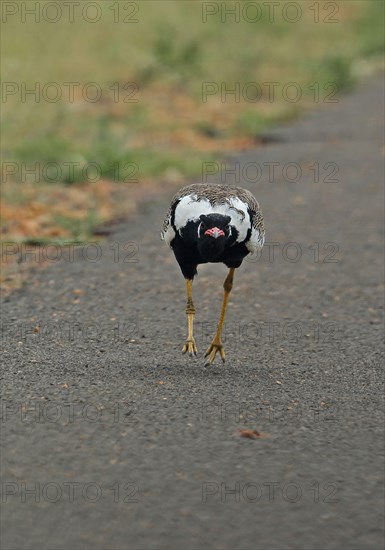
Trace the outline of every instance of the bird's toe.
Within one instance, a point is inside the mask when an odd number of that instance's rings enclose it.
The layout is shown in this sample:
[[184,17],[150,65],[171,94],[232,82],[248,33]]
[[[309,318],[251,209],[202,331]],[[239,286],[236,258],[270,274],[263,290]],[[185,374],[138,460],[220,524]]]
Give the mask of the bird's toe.
[[187,340],[182,349],[182,353],[184,354],[188,353],[190,357],[195,356],[196,356],[197,352],[197,348],[194,339],[190,340]]
[[225,362],[225,354],[222,343],[216,344],[218,343],[211,343],[205,354],[205,358],[207,358],[205,365],[206,366],[212,364],[215,358],[218,351],[223,362]]

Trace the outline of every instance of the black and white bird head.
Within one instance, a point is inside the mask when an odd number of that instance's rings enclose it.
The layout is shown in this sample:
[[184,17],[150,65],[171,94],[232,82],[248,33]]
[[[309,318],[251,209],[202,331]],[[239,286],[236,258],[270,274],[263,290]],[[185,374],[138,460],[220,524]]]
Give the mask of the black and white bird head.
[[199,215],[199,224],[197,230],[197,248],[202,258],[203,259],[208,262],[212,261],[219,257],[223,252],[228,242],[232,235],[232,230],[230,225],[231,217],[229,216],[216,213],[206,214]]

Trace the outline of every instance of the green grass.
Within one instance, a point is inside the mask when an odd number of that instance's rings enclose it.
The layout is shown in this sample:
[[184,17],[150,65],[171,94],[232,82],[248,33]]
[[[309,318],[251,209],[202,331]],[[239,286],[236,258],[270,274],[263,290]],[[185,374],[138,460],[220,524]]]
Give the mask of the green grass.
[[[199,136],[212,139],[223,136],[257,136],[273,125],[312,105],[312,86],[316,81],[321,88],[334,82],[339,94],[353,85],[356,77],[355,64],[364,59],[377,60],[382,57],[383,37],[383,2],[379,0],[339,0],[338,24],[314,23],[308,0],[299,1],[304,16],[298,23],[289,23],[278,13],[275,22],[269,23],[266,13],[260,22],[252,23],[242,20],[238,24],[231,18],[223,23],[219,13],[202,23],[202,3],[193,1],[138,1],[137,23],[122,23],[129,14],[123,10],[126,3],[120,2],[120,22],[114,22],[114,14],[108,2],[100,2],[102,17],[97,23],[88,23],[78,16],[69,24],[64,17],[59,23],[35,22],[29,16],[24,24],[19,17],[11,17],[3,27],[2,50],[3,82],[14,82],[20,91],[3,99],[2,137],[3,159],[27,163],[57,163],[62,169],[62,182],[69,184],[83,181],[86,163],[96,162],[105,178],[123,181],[127,175],[116,174],[115,165],[138,165],[138,173],[128,177],[129,183],[146,178],[166,179],[169,170],[176,170],[189,177],[199,174],[206,156],[204,144],[199,148]],[[236,81],[243,85],[249,82],[273,82],[296,82],[304,92],[302,100],[294,105],[284,101],[279,92],[272,105],[265,97],[253,104],[241,98],[237,105],[211,97],[207,103],[207,114],[201,100],[202,82],[225,83],[231,89]],[[174,100],[179,95],[194,99],[200,112],[195,120],[183,122]],[[189,147],[167,139],[180,127],[192,127],[197,136],[197,147]],[[84,100],[79,92],[87,82],[96,82],[102,93],[101,100],[94,103]],[[57,82],[64,94],[58,102],[47,102],[42,95],[44,83]],[[210,110],[215,100],[219,103],[218,119],[228,118],[226,129],[221,128],[210,119]],[[28,89],[40,85],[39,102],[22,94],[22,82]],[[64,82],[79,82],[73,103],[69,98]],[[135,82],[139,90],[130,98],[123,87],[126,82]],[[56,181],[54,171],[46,170],[45,181]],[[63,167],[66,162],[77,163],[71,174]],[[137,146],[137,139],[147,135],[147,140]],[[320,2],[320,14],[324,15],[323,7],[331,3]],[[119,100],[115,102],[117,82],[120,88]],[[160,136],[157,141],[153,135],[158,132]]]
[[69,231],[71,238],[71,242],[81,242],[86,239],[92,232],[95,227],[102,222],[96,212],[90,211],[87,216],[83,219],[75,219],[71,217],[61,216],[56,216],[55,221],[57,225]]
[[285,111],[271,115],[263,115],[256,111],[249,111],[245,110],[236,120],[232,129],[234,133],[256,139],[263,134],[270,128],[274,126],[279,122],[287,121],[293,118],[297,115],[297,110],[294,108],[286,108]]

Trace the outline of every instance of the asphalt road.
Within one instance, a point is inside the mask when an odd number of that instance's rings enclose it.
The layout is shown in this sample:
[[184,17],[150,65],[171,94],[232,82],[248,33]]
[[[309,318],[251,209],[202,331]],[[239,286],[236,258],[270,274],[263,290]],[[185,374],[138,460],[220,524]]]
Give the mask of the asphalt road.
[[[118,225],[100,249],[92,244],[44,270],[34,270],[24,288],[3,300],[2,450],[2,549],[12,549],[241,549],[380,549],[383,545],[383,423],[382,282],[383,164],[382,79],[373,79],[338,103],[324,105],[304,119],[271,133],[272,143],[233,158],[233,172],[243,174],[239,182],[256,194],[264,213],[268,243],[261,257],[251,258],[237,271],[225,329],[226,362],[204,367],[203,354],[213,334],[221,303],[225,266],[202,266],[194,283],[198,358],[193,359],[180,354],[186,335],[185,284],[170,250],[159,239],[159,229],[174,189],[166,185],[161,194],[148,194],[137,215]],[[234,182],[234,176],[224,170],[211,180]],[[257,440],[241,436],[241,429],[261,432]],[[53,248],[41,252],[55,257]],[[268,175],[274,167],[274,181]]]

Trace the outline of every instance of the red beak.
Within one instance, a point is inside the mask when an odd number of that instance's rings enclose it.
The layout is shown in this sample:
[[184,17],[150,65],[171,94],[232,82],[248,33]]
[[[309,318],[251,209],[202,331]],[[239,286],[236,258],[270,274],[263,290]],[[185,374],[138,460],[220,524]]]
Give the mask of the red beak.
[[225,235],[224,231],[216,227],[206,230],[204,234],[207,235],[217,238]]

